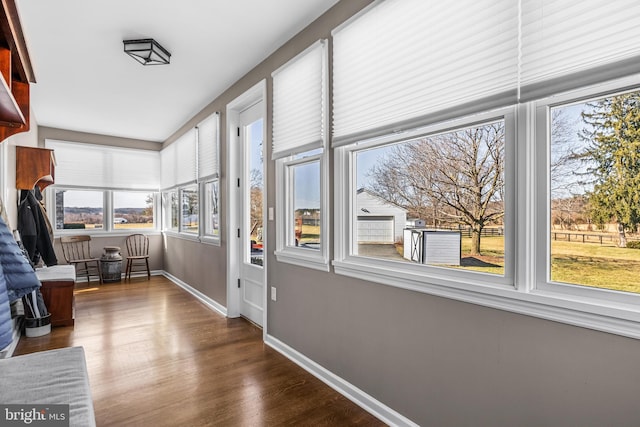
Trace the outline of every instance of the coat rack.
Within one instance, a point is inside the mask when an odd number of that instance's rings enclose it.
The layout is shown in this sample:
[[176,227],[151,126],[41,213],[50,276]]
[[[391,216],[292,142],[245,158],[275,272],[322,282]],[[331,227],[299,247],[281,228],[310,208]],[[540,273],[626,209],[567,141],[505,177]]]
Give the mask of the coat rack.
[[54,184],[55,170],[55,160],[54,151],[51,149],[31,147],[16,146],[16,188],[20,190],[32,190],[37,185],[42,192],[48,185]]

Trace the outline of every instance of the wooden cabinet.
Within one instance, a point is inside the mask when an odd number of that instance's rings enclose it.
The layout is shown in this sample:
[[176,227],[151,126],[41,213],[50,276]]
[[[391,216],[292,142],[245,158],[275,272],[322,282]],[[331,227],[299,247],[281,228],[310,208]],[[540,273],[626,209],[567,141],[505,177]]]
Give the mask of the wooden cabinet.
[[60,280],[58,281],[42,281],[41,292],[45,305],[51,314],[51,326],[74,326],[74,281],[70,280]]
[[37,185],[41,191],[46,187],[54,183],[55,171],[55,159],[53,150],[44,148],[16,146],[16,189],[31,190]]
[[29,83],[35,81],[16,7],[15,0],[1,0],[0,5],[0,143],[12,135],[29,130],[29,120],[30,104]]
[[36,269],[36,274],[42,285],[40,289],[42,294],[45,305],[51,315],[51,322],[52,326],[74,326],[75,303],[74,299],[75,267],[71,265],[57,265],[51,267]]

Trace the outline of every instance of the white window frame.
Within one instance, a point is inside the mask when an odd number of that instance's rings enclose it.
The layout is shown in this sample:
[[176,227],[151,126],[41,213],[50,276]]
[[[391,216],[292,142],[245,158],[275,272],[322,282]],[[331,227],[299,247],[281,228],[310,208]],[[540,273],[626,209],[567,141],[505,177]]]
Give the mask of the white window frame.
[[177,199],[179,205],[179,188],[173,188],[171,189],[167,189],[162,191],[162,216],[163,220],[162,227],[162,231],[166,233],[171,233],[175,234],[179,233],[180,217],[180,211],[178,208],[178,228],[173,229],[171,225],[172,221],[171,196],[173,193]]
[[[214,112],[196,126],[197,143],[196,144],[197,149],[198,177],[200,221],[199,226],[199,241],[206,244],[221,245],[220,203],[221,203],[220,188],[220,113]],[[207,190],[207,185],[215,182],[218,187],[218,195],[217,199],[218,209],[218,235],[214,234],[212,229],[209,226],[209,221],[212,213]],[[213,135],[206,133],[213,128]]]
[[[330,271],[329,256],[329,230],[328,226],[329,208],[328,190],[329,186],[328,177],[327,149],[321,153],[299,158],[292,156],[276,160],[276,204],[278,211],[276,226],[277,233],[276,238],[276,248],[275,255],[278,261],[323,271]],[[294,229],[293,219],[294,215],[292,178],[293,180],[293,167],[312,163],[319,162],[320,166],[320,230],[320,250],[299,247],[289,243],[294,241],[291,235]]]
[[[505,237],[512,236],[512,243],[505,242],[505,256],[513,252],[513,264],[509,265],[505,258],[505,278],[474,273],[423,266],[401,265],[387,261],[350,255],[354,225],[352,218],[354,196],[355,172],[351,168],[353,153],[359,149],[410,138],[411,134],[393,135],[340,147],[335,150],[335,245],[333,265],[336,273],[365,280],[522,314],[640,339],[640,295],[583,286],[547,282],[550,232],[548,234],[549,178],[549,141],[546,120],[546,109],[552,106],[592,99],[640,88],[640,75],[564,93],[540,101],[517,105],[515,115],[515,141],[511,141],[507,133],[506,156],[507,210],[512,215],[505,215]],[[437,130],[447,126],[448,122],[426,129]],[[505,128],[509,129],[509,119],[505,119]]]
[[[216,177],[207,179],[200,183],[200,190],[199,203],[201,207],[201,211],[202,215],[200,219],[200,238],[201,242],[206,243],[213,244],[217,246],[221,246],[221,230],[220,215],[221,211],[220,204],[220,179]],[[217,235],[213,233],[209,226],[209,221],[212,211],[210,204],[207,189],[207,185],[215,183],[218,187],[218,233]]]
[[[160,196],[160,192],[151,190],[132,190],[124,189],[114,190],[101,188],[87,187],[61,186],[52,185],[45,189],[46,194],[45,203],[49,220],[52,225],[54,236],[85,234],[90,235],[116,235],[120,234],[125,235],[129,235],[133,230],[137,233],[150,234],[157,233],[161,230],[160,221],[161,215]],[[103,228],[99,229],[66,229],[60,230],[56,228],[56,201],[55,192],[59,190],[82,191],[90,191],[102,193],[103,197]],[[153,208],[154,210],[154,228],[142,228],[118,229],[114,228],[113,220],[115,216],[113,198],[113,192],[131,192],[148,194],[153,192],[154,196]]]
[[[535,112],[534,122],[536,136],[535,143],[537,147],[534,166],[538,177],[536,190],[538,201],[535,205],[536,209],[532,213],[535,217],[535,227],[540,230],[550,230],[550,175],[549,154],[550,150],[549,109],[553,107],[584,102],[627,92],[640,90],[640,77],[628,78],[569,92],[564,93],[538,101],[534,104]],[[550,233],[536,233],[537,240],[535,256],[537,261],[534,280],[535,291],[541,295],[561,295],[569,301],[592,301],[596,304],[611,304],[612,308],[625,309],[627,304],[635,305],[635,310],[640,311],[640,294],[631,293],[592,287],[550,281],[550,248],[551,240]]]
[[[179,232],[185,235],[192,236],[198,240],[201,232],[201,214],[202,210],[201,203],[201,197],[200,186],[194,183],[182,186],[179,189],[179,215],[180,219],[179,226]],[[198,210],[197,214],[198,220],[198,228],[197,232],[192,231],[188,231],[184,229],[184,222],[183,199],[185,190],[191,190],[195,188],[195,193],[198,198]]]
[[[438,294],[441,290],[445,290],[445,294],[460,292],[476,292],[479,288],[489,293],[499,290],[513,290],[515,286],[514,279],[514,213],[515,181],[514,177],[515,133],[515,113],[513,108],[508,108],[432,125],[397,134],[392,134],[343,146],[336,149],[334,166],[336,175],[334,193],[336,198],[335,215],[335,245],[333,265],[337,273],[403,288]],[[413,139],[423,136],[472,126],[501,119],[505,121],[505,215],[504,219],[505,239],[505,267],[503,276],[420,264],[406,263],[353,255],[354,237],[357,226],[355,213],[356,185],[356,172],[354,168],[354,156],[359,151]]]

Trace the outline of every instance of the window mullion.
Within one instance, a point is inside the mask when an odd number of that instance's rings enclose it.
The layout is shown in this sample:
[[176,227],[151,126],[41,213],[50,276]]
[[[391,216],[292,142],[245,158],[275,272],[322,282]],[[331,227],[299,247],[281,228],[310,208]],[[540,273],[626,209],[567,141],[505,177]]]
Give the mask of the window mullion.
[[517,196],[515,212],[515,216],[518,220],[514,231],[516,239],[515,278],[515,288],[521,292],[531,292],[535,287],[538,267],[537,260],[536,248],[540,242],[539,236],[536,236],[539,200],[536,188],[540,180],[539,173],[536,167],[538,141],[536,141],[535,116],[536,112],[532,103],[518,105],[516,116],[516,154],[515,161],[517,165],[516,180],[516,192]]

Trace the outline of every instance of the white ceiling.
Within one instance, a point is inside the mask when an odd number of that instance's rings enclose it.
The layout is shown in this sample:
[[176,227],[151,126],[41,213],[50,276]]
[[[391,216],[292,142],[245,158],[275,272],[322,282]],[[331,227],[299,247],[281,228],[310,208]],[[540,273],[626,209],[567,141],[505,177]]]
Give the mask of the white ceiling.
[[[31,86],[31,105],[38,125],[108,135],[162,142],[236,81],[339,0],[101,0],[16,0],[17,5],[37,83]],[[123,52],[123,39],[153,38],[171,53],[171,65],[143,66]]]

